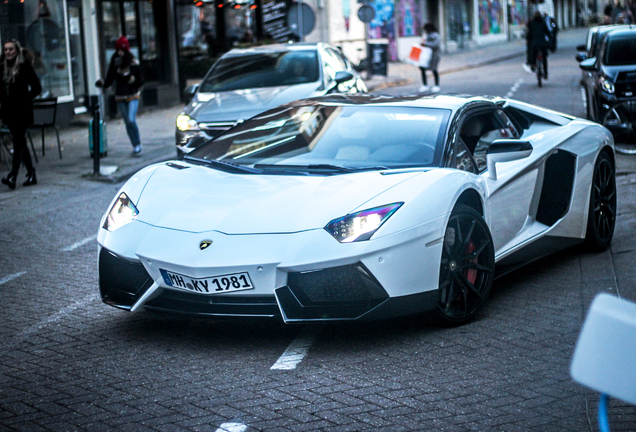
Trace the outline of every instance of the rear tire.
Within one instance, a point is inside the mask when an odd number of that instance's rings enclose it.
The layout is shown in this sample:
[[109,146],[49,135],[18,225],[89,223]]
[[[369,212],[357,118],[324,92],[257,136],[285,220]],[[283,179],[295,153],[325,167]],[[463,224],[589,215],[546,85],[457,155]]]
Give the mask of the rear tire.
[[494,248],[491,235],[487,225],[481,215],[469,206],[458,204],[451,214],[445,233],[440,268],[437,308],[437,316],[443,325],[459,325],[470,321],[479,311],[486,301],[492,285],[495,264],[494,253]]
[[602,152],[599,156],[595,166],[592,180],[588,219],[585,241],[585,245],[592,251],[602,251],[608,248],[613,237],[616,219],[616,179],[614,166],[609,156],[606,152]]

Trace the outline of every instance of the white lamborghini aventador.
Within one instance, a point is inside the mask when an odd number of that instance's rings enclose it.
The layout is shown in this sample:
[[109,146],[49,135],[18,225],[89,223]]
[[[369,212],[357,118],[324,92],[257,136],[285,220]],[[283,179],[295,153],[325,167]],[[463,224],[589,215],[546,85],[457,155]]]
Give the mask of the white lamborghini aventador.
[[152,165],[138,172],[120,189],[103,218],[97,235],[100,291],[104,303],[131,311],[148,310],[204,316],[279,317],[288,322],[366,319],[431,311],[450,324],[470,321],[486,300],[495,275],[560,249],[582,242],[595,249],[607,248],[612,238],[616,214],[614,146],[610,132],[596,123],[515,101],[498,98],[445,96],[399,98],[337,95],[296,102],[267,111],[233,128],[179,160]]

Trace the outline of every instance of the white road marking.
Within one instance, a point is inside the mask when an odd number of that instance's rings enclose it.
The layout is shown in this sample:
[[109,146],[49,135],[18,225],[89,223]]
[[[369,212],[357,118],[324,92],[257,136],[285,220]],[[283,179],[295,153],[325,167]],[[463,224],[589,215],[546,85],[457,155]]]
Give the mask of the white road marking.
[[587,103],[585,90],[584,87],[581,86],[580,88],[581,92],[581,95],[583,103],[584,108],[588,107],[587,106]]
[[239,423],[224,423],[219,426],[219,428],[214,432],[244,432],[247,428],[247,426],[243,424]]
[[21,272],[9,275],[1,279],[0,280],[0,285],[2,285],[10,281],[27,273],[28,272],[25,271]]
[[59,310],[54,314],[47,318],[42,320],[37,323],[26,328],[16,335],[19,336],[23,336],[32,334],[42,329],[49,324],[54,323],[65,317],[70,314],[77,309],[83,308],[96,299],[92,298],[87,298],[85,299],[79,300]]
[[507,98],[511,98],[523,82],[523,78],[520,78],[510,89],[506,95],[505,97]]
[[315,340],[318,332],[313,328],[308,328],[301,332],[291,343],[282,355],[270,369],[273,370],[294,370],[307,354],[311,346]]
[[62,249],[61,251],[66,252],[68,252],[80,247],[96,239],[96,235],[93,235],[77,242],[72,245]]

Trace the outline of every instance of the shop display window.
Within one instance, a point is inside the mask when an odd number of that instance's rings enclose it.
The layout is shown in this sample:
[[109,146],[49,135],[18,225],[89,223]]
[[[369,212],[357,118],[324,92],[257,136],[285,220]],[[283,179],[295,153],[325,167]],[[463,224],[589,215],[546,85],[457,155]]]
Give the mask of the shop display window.
[[0,31],[3,42],[9,39],[16,39],[34,55],[34,67],[43,87],[41,97],[58,97],[60,102],[73,100],[70,57],[68,51],[68,34],[65,16],[66,0],[46,2],[46,0],[32,1],[7,0],[0,2]]

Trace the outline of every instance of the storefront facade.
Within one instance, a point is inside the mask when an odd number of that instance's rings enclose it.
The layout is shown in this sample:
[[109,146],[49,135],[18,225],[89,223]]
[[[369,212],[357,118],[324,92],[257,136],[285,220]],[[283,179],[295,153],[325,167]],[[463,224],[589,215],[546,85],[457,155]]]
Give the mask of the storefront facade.
[[43,87],[41,98],[58,97],[58,114],[61,124],[67,123],[77,113],[85,112],[89,94],[88,81],[88,65],[86,55],[85,24],[83,18],[83,5],[81,0],[45,0],[35,1],[7,0],[0,3],[0,37],[3,42],[12,39],[18,40],[21,45],[29,50],[34,58],[34,67]]

